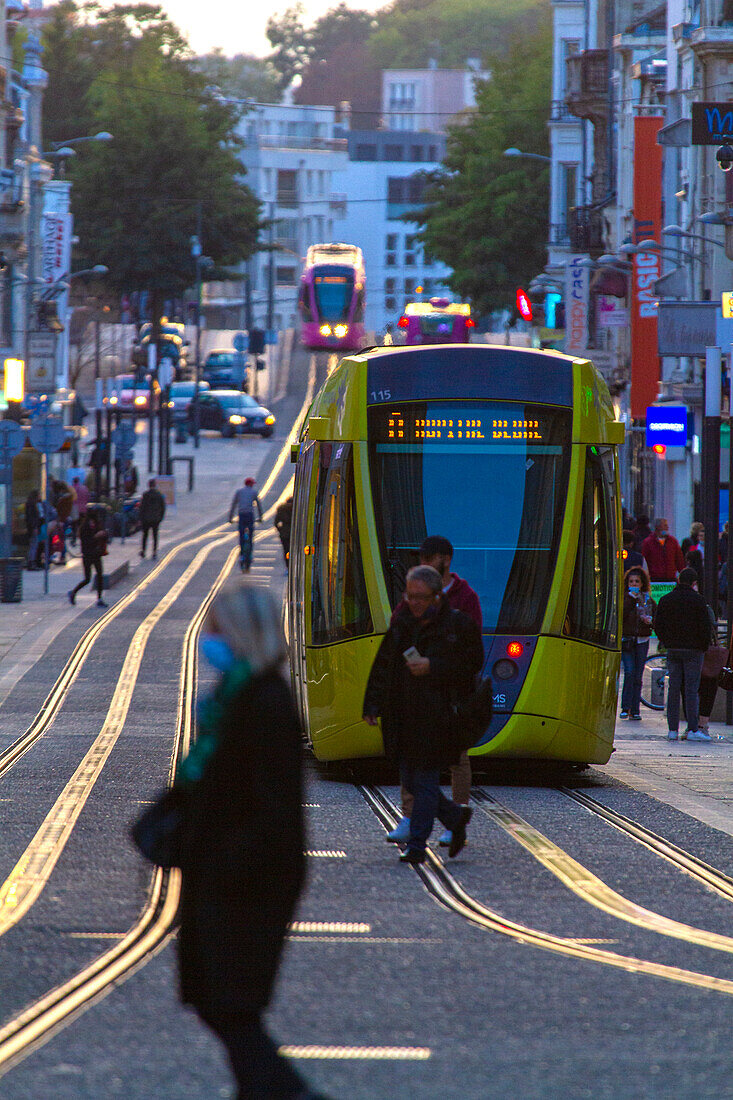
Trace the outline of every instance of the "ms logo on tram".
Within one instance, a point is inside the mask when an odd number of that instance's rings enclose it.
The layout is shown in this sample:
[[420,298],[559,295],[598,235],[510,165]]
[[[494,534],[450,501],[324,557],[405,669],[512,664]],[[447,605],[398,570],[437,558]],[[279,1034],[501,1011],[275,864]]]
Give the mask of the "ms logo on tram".
[[316,395],[297,448],[288,602],[288,620],[293,687],[312,751],[321,761],[377,756],[383,752],[380,730],[361,721],[364,690],[374,656],[426,535],[443,534],[454,544],[453,568],[479,593],[483,618],[484,678],[491,677],[495,714],[470,754],[605,764],[612,751],[619,663],[620,514],[617,453],[625,428],[616,420],[607,387],[591,362],[554,353],[500,346],[453,344],[437,346],[372,349],[345,357]]

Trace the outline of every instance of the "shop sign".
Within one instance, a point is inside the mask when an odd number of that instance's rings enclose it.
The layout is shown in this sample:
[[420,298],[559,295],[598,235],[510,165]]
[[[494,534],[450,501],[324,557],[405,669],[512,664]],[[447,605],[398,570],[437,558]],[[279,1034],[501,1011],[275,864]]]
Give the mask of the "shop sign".
[[570,257],[566,267],[565,286],[566,322],[565,353],[571,355],[581,355],[585,351],[587,344],[588,312],[590,277],[590,269],[580,263],[589,258],[587,254],[579,254]]
[[717,145],[731,143],[733,139],[733,103],[692,102],[692,145]]
[[688,437],[688,411],[685,405],[654,405],[646,409],[646,445],[650,448],[657,445],[684,447],[687,443]]
[[[657,321],[659,303],[654,284],[661,274],[661,261],[658,251],[635,254],[632,277],[631,330],[631,417],[641,419],[656,397],[660,375]],[[633,242],[637,244],[646,239],[661,241],[662,201],[661,185],[662,173],[662,149],[657,143],[657,134],[663,123],[662,116],[636,116],[634,120],[633,197],[634,207]]]

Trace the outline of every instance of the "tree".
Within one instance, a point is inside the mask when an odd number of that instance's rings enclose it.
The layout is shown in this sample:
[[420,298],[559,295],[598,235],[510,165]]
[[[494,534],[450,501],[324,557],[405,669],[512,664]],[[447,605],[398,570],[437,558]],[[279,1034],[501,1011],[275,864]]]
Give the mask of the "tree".
[[366,11],[351,9],[341,3],[319,19],[307,33],[308,61],[301,70],[302,80],[294,95],[295,102],[302,104],[327,104],[338,108],[342,102],[349,102],[352,110],[352,127],[367,128],[377,125],[380,110],[381,90],[381,74],[369,51],[367,40],[377,25],[374,15]]
[[514,292],[545,266],[550,173],[540,162],[528,159],[511,161],[502,156],[504,149],[513,146],[539,154],[547,151],[547,119],[550,96],[552,39],[549,18],[531,35],[516,39],[503,59],[497,61],[491,80],[479,85],[476,110],[450,128],[444,170],[429,178],[425,206],[415,219],[422,225],[421,237],[428,251],[453,268],[451,286],[461,297],[470,299],[480,315],[512,304]]
[[547,0],[471,0],[395,0],[379,13],[378,26],[369,41],[370,50],[379,68],[423,68],[434,58],[442,68],[462,67],[468,58],[479,57],[490,69],[494,58],[504,53],[508,43],[515,34],[524,34],[546,15],[548,8]]
[[253,99],[259,102],[278,103],[281,97],[279,74],[268,60],[245,54],[238,54],[230,58],[226,57],[219,48],[207,54],[197,57],[194,63],[196,68],[204,77],[207,83],[219,87],[224,94],[244,99]]
[[296,75],[300,73],[308,61],[308,43],[307,32],[303,22],[304,9],[302,3],[299,1],[287,9],[281,16],[273,16],[269,18],[266,27],[266,34],[274,51],[268,59],[280,75],[280,89],[288,87]]
[[[86,145],[70,166],[75,227],[81,241],[76,258],[82,268],[103,262],[109,268],[106,284],[119,292],[143,289],[170,296],[183,292],[194,280],[190,238],[197,233],[220,271],[246,258],[254,249],[259,228],[258,203],[251,191],[239,181],[243,170],[237,156],[238,109],[205,92],[206,79],[194,70],[185,41],[156,7],[145,5],[100,11],[94,6],[80,10],[68,1],[62,14],[55,14],[51,26],[48,103],[55,106],[58,140],[79,134],[79,116],[83,117],[87,134],[104,129],[115,135],[112,143]],[[68,87],[68,75],[54,63],[59,57],[72,56],[78,44],[79,67],[88,79],[75,85],[73,98],[59,106],[58,87]]]

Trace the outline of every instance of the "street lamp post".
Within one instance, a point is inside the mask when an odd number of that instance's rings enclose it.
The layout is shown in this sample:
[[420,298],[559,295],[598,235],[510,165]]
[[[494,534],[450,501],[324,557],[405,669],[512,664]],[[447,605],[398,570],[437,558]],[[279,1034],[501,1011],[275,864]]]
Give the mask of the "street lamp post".
[[551,163],[552,159],[551,157],[545,155],[529,152],[525,152],[515,147],[510,147],[503,151],[503,156],[509,158],[522,158],[533,159],[548,163]]

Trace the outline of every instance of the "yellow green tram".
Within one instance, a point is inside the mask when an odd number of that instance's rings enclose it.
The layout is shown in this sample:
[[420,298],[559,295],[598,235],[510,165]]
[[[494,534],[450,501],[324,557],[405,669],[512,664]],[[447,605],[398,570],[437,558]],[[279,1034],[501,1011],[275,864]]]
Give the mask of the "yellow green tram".
[[550,352],[487,345],[444,345],[366,350],[344,358],[317,393],[293,456],[296,467],[288,600],[289,639],[293,688],[313,753],[320,761],[381,756],[381,733],[361,720],[364,689],[373,658],[402,592],[406,571],[418,561],[418,547],[429,533],[447,536],[455,546],[453,569],[479,593],[484,623],[485,675],[493,679],[495,716],[471,755],[552,759],[583,763],[606,763],[612,750],[619,665],[620,508],[616,449],[624,437],[604,382],[590,362]]

